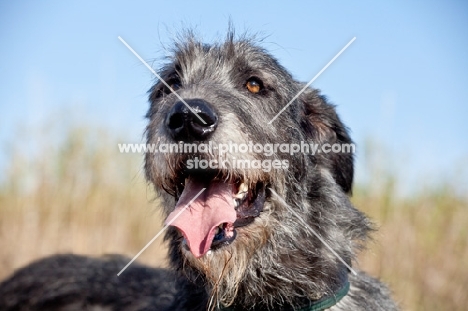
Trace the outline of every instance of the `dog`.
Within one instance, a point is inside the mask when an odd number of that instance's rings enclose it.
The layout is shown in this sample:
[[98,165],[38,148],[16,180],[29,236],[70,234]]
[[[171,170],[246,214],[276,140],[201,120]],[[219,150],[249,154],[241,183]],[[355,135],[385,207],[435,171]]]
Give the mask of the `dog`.
[[147,143],[156,149],[145,154],[145,170],[147,179],[161,197],[168,227],[165,236],[169,249],[170,270],[151,268],[134,263],[118,277],[116,273],[130,260],[117,255],[100,258],[91,258],[74,255],[56,255],[39,261],[19,270],[0,285],[0,310],[399,310],[387,287],[377,280],[352,268],[357,252],[363,248],[374,227],[369,219],[350,203],[353,179],[353,153],[331,148],[337,152],[325,152],[324,146],[350,146],[352,141],[336,110],[318,90],[299,82],[253,39],[245,35],[236,37],[230,30],[225,40],[209,45],[198,41],[190,31],[176,41],[171,56],[159,72],[160,78],[149,92],[150,105],[146,133]]

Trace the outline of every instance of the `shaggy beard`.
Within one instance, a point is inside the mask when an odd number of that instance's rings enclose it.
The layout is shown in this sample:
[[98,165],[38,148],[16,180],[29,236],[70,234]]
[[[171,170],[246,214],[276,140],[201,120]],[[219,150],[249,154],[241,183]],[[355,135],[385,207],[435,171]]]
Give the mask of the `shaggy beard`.
[[198,270],[205,276],[207,283],[207,289],[210,294],[208,310],[213,310],[217,307],[232,305],[238,296],[242,282],[245,281],[247,271],[253,268],[252,266],[253,258],[258,250],[264,247],[270,237],[271,223],[271,219],[267,214],[266,217],[258,217],[253,224],[242,228],[238,228],[238,234],[236,240],[230,245],[218,250],[211,251],[201,258],[196,258],[191,254],[189,250],[183,250],[184,255],[184,267]]

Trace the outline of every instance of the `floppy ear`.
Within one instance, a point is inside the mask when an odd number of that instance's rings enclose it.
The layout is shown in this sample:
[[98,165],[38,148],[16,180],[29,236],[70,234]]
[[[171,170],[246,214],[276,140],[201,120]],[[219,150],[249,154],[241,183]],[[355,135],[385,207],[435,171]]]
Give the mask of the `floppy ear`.
[[[336,144],[352,144],[352,141],[348,134],[348,130],[340,120],[333,105],[327,103],[326,97],[321,95],[318,90],[309,88],[303,92],[299,98],[302,104],[301,126],[309,143],[314,143],[320,146],[327,143],[331,145]],[[327,153],[321,152],[316,154],[319,164],[323,165],[329,169],[338,185],[342,188],[344,192],[351,194],[354,173],[353,156],[353,152],[342,152],[337,153],[331,152]]]

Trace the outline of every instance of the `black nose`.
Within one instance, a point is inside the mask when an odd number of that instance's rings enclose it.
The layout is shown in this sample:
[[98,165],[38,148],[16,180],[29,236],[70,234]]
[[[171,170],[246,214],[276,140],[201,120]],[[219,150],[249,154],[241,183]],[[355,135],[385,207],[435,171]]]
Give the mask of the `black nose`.
[[[206,101],[199,99],[185,100],[186,105],[180,101],[176,102],[166,116],[165,123],[166,127],[171,135],[176,140],[205,140],[210,134],[214,132],[218,124],[218,116],[214,110]],[[193,112],[186,106],[188,105],[195,112]]]

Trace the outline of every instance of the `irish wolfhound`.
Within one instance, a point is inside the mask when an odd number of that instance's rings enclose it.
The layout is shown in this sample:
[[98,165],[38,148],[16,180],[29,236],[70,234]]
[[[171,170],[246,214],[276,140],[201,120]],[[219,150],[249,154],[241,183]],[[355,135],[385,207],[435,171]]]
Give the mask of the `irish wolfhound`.
[[[335,109],[319,92],[297,81],[269,54],[246,37],[236,38],[231,31],[225,41],[211,45],[203,44],[189,34],[175,44],[173,56],[160,72],[161,78],[150,91],[150,108],[148,112],[147,143],[156,148],[146,154],[145,166],[146,176],[161,196],[169,227],[166,233],[172,272],[133,264],[118,278],[116,274],[126,259],[116,256],[98,260],[71,255],[59,255],[35,263],[19,271],[0,286],[0,310],[53,309],[67,310],[101,308],[110,310],[397,310],[387,288],[378,281],[361,272],[355,272],[351,267],[357,251],[364,245],[372,226],[367,217],[349,202],[353,178],[353,154],[340,148],[352,144],[347,130],[337,115]],[[291,104],[281,112],[293,98]]]

